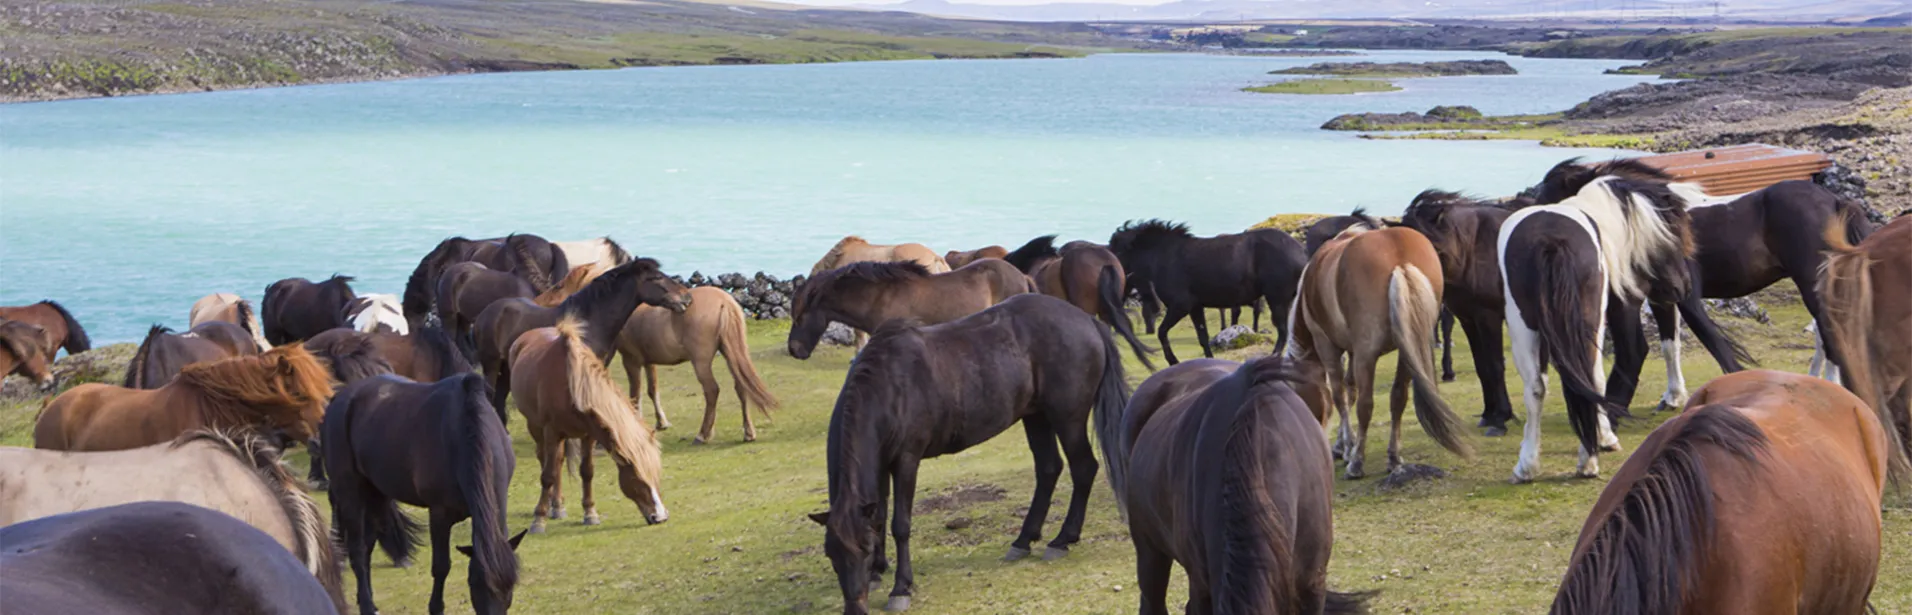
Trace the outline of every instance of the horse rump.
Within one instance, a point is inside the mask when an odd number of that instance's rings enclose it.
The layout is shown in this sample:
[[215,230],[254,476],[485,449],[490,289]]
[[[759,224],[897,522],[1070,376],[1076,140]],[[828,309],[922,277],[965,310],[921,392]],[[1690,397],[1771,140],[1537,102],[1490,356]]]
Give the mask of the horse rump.
[[1388,289],[1391,333],[1412,383],[1415,414],[1424,431],[1444,448],[1464,458],[1472,458],[1472,449],[1463,436],[1461,421],[1441,396],[1435,376],[1435,363],[1432,346],[1440,305],[1431,282],[1419,269],[1410,264],[1395,268],[1390,275]]
[[[1098,275],[1097,288],[1099,316],[1125,340],[1140,361],[1151,371],[1157,369],[1148,356],[1158,351],[1147,346],[1136,336],[1126,311],[1122,293],[1124,286],[1121,277],[1114,266],[1104,266]],[[1064,275],[1064,282],[1067,283],[1068,277]]]

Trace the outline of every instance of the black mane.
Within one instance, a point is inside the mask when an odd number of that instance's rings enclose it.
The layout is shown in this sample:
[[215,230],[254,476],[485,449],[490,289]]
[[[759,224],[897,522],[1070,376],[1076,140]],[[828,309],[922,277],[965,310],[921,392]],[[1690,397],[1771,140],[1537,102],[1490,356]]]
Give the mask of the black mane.
[[127,367],[121,386],[125,388],[141,388],[141,380],[154,343],[163,336],[173,334],[173,330],[163,325],[156,323],[150,326],[149,331],[137,348]]
[[410,317],[429,313],[438,275],[451,259],[462,257],[471,240],[462,236],[454,236],[441,241],[422,259],[408,278],[402,297],[402,308],[406,316]]
[[1058,255],[1058,249],[1054,246],[1055,234],[1036,237],[1002,258],[1026,274],[1040,260]]
[[619,244],[608,236],[601,238],[605,243],[611,253],[613,264],[618,265],[627,264],[633,260],[633,256],[629,253]]
[[648,272],[655,272],[662,269],[658,261],[648,258],[637,258],[628,263],[613,268],[594,279],[583,288],[559,304],[557,308],[589,320],[588,308],[605,300],[611,295],[618,292],[620,284]]
[[1671,175],[1637,158],[1618,158],[1601,163],[1583,164],[1582,158],[1576,157],[1559,163],[1547,172],[1541,184],[1536,187],[1536,201],[1541,204],[1557,203],[1576,194],[1593,181],[1603,176],[1614,175],[1630,179],[1638,183],[1653,183],[1664,184],[1676,181]]
[[1194,238],[1186,224],[1157,219],[1151,219],[1144,221],[1130,221],[1118,229],[1110,238],[1110,249],[1119,254],[1127,253],[1137,250],[1145,250],[1172,242]]

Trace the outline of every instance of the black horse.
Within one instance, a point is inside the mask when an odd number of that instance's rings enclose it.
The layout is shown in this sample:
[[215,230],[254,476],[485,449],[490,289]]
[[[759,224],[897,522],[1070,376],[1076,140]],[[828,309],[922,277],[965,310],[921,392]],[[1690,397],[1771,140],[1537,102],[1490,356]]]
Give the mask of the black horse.
[[277,281],[266,288],[260,312],[265,338],[271,345],[278,346],[300,341],[333,328],[349,326],[345,311],[357,296],[348,284],[355,278],[335,274],[325,281],[315,283],[303,278],[291,278]]
[[[417,381],[432,382],[472,372],[471,364],[457,350],[449,335],[442,328],[427,326],[405,335],[388,332],[367,333],[349,329],[335,329],[306,341],[303,346],[315,356],[324,359],[336,381],[342,386],[386,374],[394,374],[397,369],[387,357],[388,348],[381,344],[382,339],[398,338],[410,356],[404,357],[405,367],[413,368],[403,375]],[[323,460],[323,448],[315,438],[309,449],[312,455],[307,481],[316,489],[322,490],[330,487]]]
[[1448,330],[1443,356],[1444,379],[1452,379],[1451,326],[1457,320],[1468,340],[1483,393],[1483,407],[1479,424],[1490,437],[1504,435],[1513,414],[1507,391],[1503,345],[1504,301],[1497,245],[1501,224],[1513,212],[1495,203],[1438,190],[1427,190],[1416,196],[1402,216],[1402,225],[1422,233],[1435,247],[1442,264],[1444,281],[1443,305],[1446,316],[1441,325]]
[[1033,279],[1037,292],[1067,301],[1109,325],[1116,334],[1126,341],[1139,360],[1151,371],[1156,369],[1147,355],[1155,353],[1137,338],[1125,307],[1125,273],[1119,259],[1105,246],[1085,241],[1071,241],[1059,249],[1054,246],[1055,235],[1036,237],[1002,258]]
[[250,332],[237,325],[220,321],[209,321],[194,327],[184,334],[176,334],[171,329],[157,324],[153,325],[129,362],[122,387],[136,389],[156,389],[168,384],[186,365],[231,357],[260,354],[263,350],[258,348]]
[[[510,298],[535,298],[539,294],[536,288],[522,277],[505,271],[495,270],[476,262],[462,262],[448,266],[439,276],[432,302],[432,312],[437,315],[440,324],[467,345],[472,326],[485,308],[498,301]],[[478,357],[469,354],[468,359],[475,363]]]
[[361,380],[343,388],[328,406],[323,429],[324,463],[331,477],[330,496],[335,527],[342,538],[357,582],[357,602],[361,615],[377,614],[371,586],[371,551],[375,542],[395,561],[408,561],[416,543],[417,524],[397,508],[400,503],[429,508],[433,587],[428,607],[430,613],[444,613],[443,585],[450,570],[450,536],[453,525],[470,518],[474,547],[458,547],[471,558],[468,580],[473,608],[479,614],[503,614],[510,608],[519,570],[515,549],[524,533],[508,539],[506,501],[515,459],[509,435],[486,398],[483,379],[468,372],[425,385],[389,374]]
[[1271,319],[1278,331],[1275,354],[1281,353],[1289,338],[1288,316],[1307,257],[1301,244],[1285,233],[1271,228],[1208,238],[1193,237],[1185,225],[1158,220],[1126,223],[1111,236],[1109,248],[1117,255],[1128,274],[1130,287],[1142,289],[1164,303],[1165,315],[1156,332],[1164,354],[1170,364],[1179,362],[1168,340],[1169,330],[1184,317],[1192,316],[1205,357],[1213,354],[1203,308],[1245,306],[1263,298],[1271,311]]
[[1109,328],[1067,302],[1040,294],[1022,294],[963,319],[921,328],[897,320],[879,328],[853,363],[833,411],[827,445],[830,509],[811,518],[826,527],[825,550],[839,579],[847,614],[865,613],[868,590],[888,567],[882,534],[886,503],[894,485],[897,575],[888,610],[906,609],[914,586],[909,544],[918,466],[924,459],[956,453],[988,440],[1021,420],[1035,458],[1036,489],[1021,531],[1005,559],[1025,558],[1040,535],[1066,457],[1074,489],[1061,532],[1049,543],[1044,559],[1062,557],[1079,538],[1098,465],[1089,439],[1089,412],[1094,409],[1096,436],[1106,448],[1119,440],[1119,417],[1128,397],[1120,356]]
[[127,615],[157,613],[242,613],[264,615],[337,615],[343,605],[335,604],[310,570],[268,534],[228,515],[185,503],[150,501],[86,510],[36,519],[0,528],[0,590],[8,613],[84,613],[90,615]]
[[421,260],[409,277],[401,299],[402,312],[413,327],[423,323],[430,312],[439,277],[445,268],[460,262],[476,262],[494,270],[513,273],[525,279],[540,293],[556,286],[571,269],[560,248],[540,236],[528,234],[513,234],[506,237],[474,240],[463,237],[453,237],[443,240]]

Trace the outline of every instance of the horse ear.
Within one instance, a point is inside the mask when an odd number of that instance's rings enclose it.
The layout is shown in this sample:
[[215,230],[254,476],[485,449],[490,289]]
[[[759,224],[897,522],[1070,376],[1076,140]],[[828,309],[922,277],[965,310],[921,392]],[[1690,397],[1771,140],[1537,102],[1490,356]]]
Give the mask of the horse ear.
[[468,557],[473,556],[473,548],[469,545],[459,545],[455,547],[458,552]]
[[516,550],[528,532],[528,527],[526,530],[522,530],[517,534],[508,540],[508,543],[512,551]]
[[814,522],[819,525],[827,527],[829,516],[828,512],[814,513],[810,513],[806,516]]

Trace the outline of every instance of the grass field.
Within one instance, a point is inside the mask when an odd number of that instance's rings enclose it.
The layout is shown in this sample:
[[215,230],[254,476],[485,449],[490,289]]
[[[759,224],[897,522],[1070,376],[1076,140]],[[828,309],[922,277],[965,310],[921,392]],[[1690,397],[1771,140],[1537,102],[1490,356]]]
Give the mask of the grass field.
[[1274,94],[1330,95],[1397,91],[1403,89],[1388,81],[1371,79],[1353,79],[1325,78],[1323,79],[1297,79],[1279,82],[1267,85],[1242,88],[1247,92]]
[[[834,577],[821,551],[822,532],[803,515],[825,509],[824,439],[828,416],[851,354],[842,348],[824,348],[808,362],[795,361],[782,351],[787,321],[752,322],[753,358],[784,406],[770,423],[759,423],[761,440],[745,445],[727,376],[714,445],[689,444],[703,402],[688,367],[667,368],[661,376],[676,429],[661,433],[666,475],[661,492],[673,516],[666,524],[646,527],[606,474],[597,478],[604,526],[582,527],[576,478],[565,476],[570,518],[552,522],[548,533],[527,538],[520,550],[525,570],[515,604],[518,613],[825,613],[841,608]],[[1337,590],[1381,590],[1374,613],[1544,613],[1586,513],[1605,481],[1572,479],[1573,443],[1557,395],[1548,402],[1542,479],[1531,485],[1508,485],[1518,440],[1474,438],[1480,456],[1468,463],[1441,451],[1411,425],[1404,449],[1405,460],[1443,467],[1452,477],[1391,492],[1378,491],[1374,480],[1336,481],[1336,546],[1328,581]],[[1000,563],[1033,486],[1030,457],[1019,430],[1015,429],[969,452],[925,462],[920,480],[915,557],[917,569],[916,613],[1120,613],[1135,609],[1132,551],[1108,490],[1098,478],[1082,544],[1061,562]],[[1804,311],[1788,288],[1761,296],[1774,321],[1770,326],[1731,317],[1724,321],[1769,368],[1803,372],[1810,348]],[[1872,600],[1881,613],[1912,613],[1912,509],[1887,511],[1884,565]],[[397,570],[380,557],[373,576],[381,610],[390,615],[424,613],[430,584],[426,565]],[[508,519],[514,532],[529,524],[538,473],[520,417],[512,417],[518,455]],[[1442,390],[1462,415],[1478,414],[1480,397],[1463,340],[1456,341],[1458,380]],[[33,405],[0,408],[0,443],[28,444]],[[1665,382],[1657,357],[1648,363],[1634,413],[1647,416]],[[1685,367],[1693,390],[1719,372],[1709,357],[1688,343]],[[456,556],[448,590],[450,612],[469,611],[462,556]],[[1620,426],[1618,432],[1629,453],[1665,413]],[[1173,338],[1182,356],[1197,356],[1190,326],[1182,325]],[[1066,479],[1046,530],[1052,536],[1067,504]],[[1370,464],[1381,464],[1385,430],[1377,429]],[[1602,456],[1607,477],[1623,462],[1626,452]],[[1266,354],[1263,346],[1226,353],[1231,359]],[[973,521],[965,530],[944,529],[958,517]],[[1179,573],[1170,604],[1181,604]],[[1389,381],[1392,362],[1383,361],[1381,382]],[[1131,361],[1131,381],[1147,376]],[[879,606],[887,587],[872,599]]]

